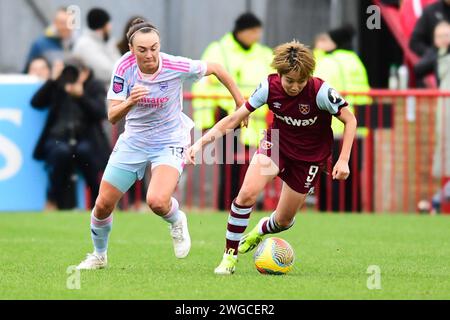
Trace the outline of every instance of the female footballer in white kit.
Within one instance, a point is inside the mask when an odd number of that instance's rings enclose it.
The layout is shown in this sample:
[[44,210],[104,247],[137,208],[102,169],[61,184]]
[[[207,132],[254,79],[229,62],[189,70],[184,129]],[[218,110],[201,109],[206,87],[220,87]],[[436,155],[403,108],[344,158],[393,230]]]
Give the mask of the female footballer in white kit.
[[108,95],[109,106],[107,119],[114,124],[126,116],[125,131],[119,138],[111,155],[103,176],[98,197],[91,216],[91,234],[94,246],[94,252],[87,255],[86,259],[78,265],[77,269],[99,269],[107,266],[107,251],[109,235],[111,231],[113,218],[112,213],[116,205],[125,192],[139,179],[143,178],[148,163],[151,162],[152,175],[147,194],[147,203],[153,212],[169,223],[176,257],[183,258],[188,255],[191,243],[186,216],[179,208],[177,200],[172,197],[184,166],[184,152],[191,142],[190,132],[194,124],[182,111],[183,90],[182,85],[185,80],[197,80],[205,76],[214,74],[230,92],[238,106],[242,105],[245,101],[232,79],[221,65],[174,56],[160,52],[160,37],[157,28],[141,19],[136,19],[131,26],[127,35],[129,41],[130,51],[121,58],[115,66]]

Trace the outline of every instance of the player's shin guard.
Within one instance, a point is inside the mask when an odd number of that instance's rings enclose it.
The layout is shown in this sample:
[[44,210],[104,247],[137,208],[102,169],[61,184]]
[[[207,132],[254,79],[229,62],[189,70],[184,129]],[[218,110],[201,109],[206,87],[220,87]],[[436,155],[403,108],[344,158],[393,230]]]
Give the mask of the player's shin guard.
[[95,250],[95,254],[96,253],[100,255],[105,255],[108,247],[108,243],[109,235],[111,231],[112,227],[113,216],[112,214],[107,218],[103,220],[98,219],[94,216],[94,212],[95,208],[94,208],[91,215],[91,234]]
[[263,235],[268,234],[274,234],[287,230],[293,226],[295,222],[295,217],[292,221],[287,227],[283,227],[278,225],[275,218],[277,212],[273,212],[269,219],[267,219],[260,224],[259,229],[259,234]]
[[226,248],[225,253],[234,255],[235,256],[237,255],[238,251],[239,242],[249,222],[250,215],[252,211],[252,207],[246,207],[236,204],[236,201],[233,201],[228,219],[228,222],[226,236]]

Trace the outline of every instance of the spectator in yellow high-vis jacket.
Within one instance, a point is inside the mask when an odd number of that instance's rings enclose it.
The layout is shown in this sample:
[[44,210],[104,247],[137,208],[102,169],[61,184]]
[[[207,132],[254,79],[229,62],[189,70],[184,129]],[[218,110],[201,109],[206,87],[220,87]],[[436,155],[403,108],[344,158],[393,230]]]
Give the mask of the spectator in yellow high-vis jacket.
[[[326,81],[339,92],[368,92],[370,88],[366,69],[359,57],[352,49],[352,42],[355,32],[351,25],[345,25],[341,27],[322,34],[316,37],[314,52],[316,60],[316,69],[314,75],[321,78]],[[353,183],[352,179],[357,179],[358,190],[360,190],[359,170],[352,170],[354,174],[346,182],[345,211],[352,211],[352,209],[361,210],[361,203],[360,194],[354,194],[353,189]],[[359,106],[371,106],[372,100],[369,96],[357,95],[347,95],[346,98],[352,111]],[[353,155],[358,156],[358,169],[361,167],[362,155],[362,141],[366,137],[368,132],[367,128],[359,126],[357,130],[357,137],[356,141],[358,152]],[[333,119],[332,124],[333,132],[335,139],[335,149],[338,150],[342,138],[343,130],[343,124]],[[339,210],[339,183],[333,182],[332,210],[335,211]],[[320,210],[327,210],[326,197],[326,193],[332,191],[327,189],[324,177],[321,185]],[[353,208],[352,196],[357,197],[357,207]]]
[[[268,73],[274,72],[270,66],[273,56],[272,49],[259,43],[261,39],[263,29],[262,23],[253,13],[244,13],[237,18],[233,31],[226,34],[220,39],[209,44],[201,58],[202,60],[219,63],[224,66],[237,84],[243,95],[248,97],[253,93],[254,89]],[[204,130],[211,128],[219,120],[235,110],[233,99],[201,98],[194,98],[193,103],[193,118],[197,129]],[[247,150],[251,147],[257,147],[262,136],[262,132],[268,127],[267,120],[268,109],[266,105],[253,114],[249,120],[248,127],[240,130],[239,141],[245,146]],[[232,200],[237,194],[242,170],[246,170],[245,166],[233,164],[228,172],[230,181],[225,183],[225,166],[221,165],[221,189],[219,193],[219,209],[228,208]],[[229,96],[229,94],[217,80],[210,77],[206,77],[192,86],[192,94],[201,96]],[[224,149],[223,159],[226,160],[226,152],[237,152],[229,147]],[[230,186],[227,193],[225,189],[225,185]],[[228,194],[228,199],[224,198]]]

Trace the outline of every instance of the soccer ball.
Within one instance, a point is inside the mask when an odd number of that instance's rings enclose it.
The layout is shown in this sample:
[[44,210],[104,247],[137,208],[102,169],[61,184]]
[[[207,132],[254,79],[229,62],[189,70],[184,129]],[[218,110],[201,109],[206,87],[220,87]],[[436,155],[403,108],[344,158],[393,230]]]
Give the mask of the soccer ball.
[[259,244],[254,254],[254,262],[257,270],[262,274],[281,275],[285,274],[292,270],[294,263],[294,251],[288,242],[280,238],[272,237],[273,238],[268,238]]
[[432,207],[430,202],[426,200],[422,200],[418,202],[417,207],[418,212],[423,213],[427,213],[431,211]]

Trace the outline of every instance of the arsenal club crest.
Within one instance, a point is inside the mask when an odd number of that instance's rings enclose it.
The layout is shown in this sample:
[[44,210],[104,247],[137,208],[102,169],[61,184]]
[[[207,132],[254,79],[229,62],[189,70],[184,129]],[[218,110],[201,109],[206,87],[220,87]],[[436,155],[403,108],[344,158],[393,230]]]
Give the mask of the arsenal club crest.
[[310,110],[310,106],[306,104],[299,104],[299,108],[300,114],[301,112],[304,116],[305,115],[309,114]]
[[169,87],[168,82],[166,81],[162,81],[164,82],[160,82],[159,85],[161,91],[163,92],[167,92]]

